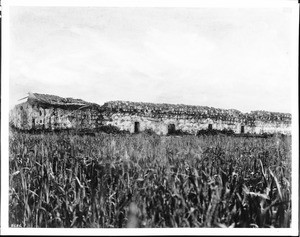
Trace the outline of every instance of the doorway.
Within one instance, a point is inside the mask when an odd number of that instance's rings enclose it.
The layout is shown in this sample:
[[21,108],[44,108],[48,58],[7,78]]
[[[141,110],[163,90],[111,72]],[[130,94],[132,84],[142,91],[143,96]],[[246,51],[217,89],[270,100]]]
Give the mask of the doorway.
[[140,123],[139,122],[135,122],[134,125],[134,133],[139,133],[140,131]]
[[175,124],[169,124],[168,127],[168,134],[174,134],[175,132]]
[[35,118],[32,118],[32,129],[35,129]]
[[242,124],[241,129],[241,134],[244,134],[245,130],[244,126]]

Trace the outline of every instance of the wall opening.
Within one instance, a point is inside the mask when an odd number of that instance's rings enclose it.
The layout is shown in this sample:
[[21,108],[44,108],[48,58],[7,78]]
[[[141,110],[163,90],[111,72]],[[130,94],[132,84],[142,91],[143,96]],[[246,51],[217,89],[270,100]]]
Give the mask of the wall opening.
[[140,131],[140,123],[139,122],[135,122],[134,125],[134,133],[139,133]]
[[245,131],[244,126],[241,126],[241,134],[244,134]]
[[208,124],[208,130],[212,130],[213,128],[212,124]]
[[168,127],[168,134],[172,134],[175,133],[175,124],[169,124]]
[[35,126],[35,118],[32,118],[32,127],[34,130]]

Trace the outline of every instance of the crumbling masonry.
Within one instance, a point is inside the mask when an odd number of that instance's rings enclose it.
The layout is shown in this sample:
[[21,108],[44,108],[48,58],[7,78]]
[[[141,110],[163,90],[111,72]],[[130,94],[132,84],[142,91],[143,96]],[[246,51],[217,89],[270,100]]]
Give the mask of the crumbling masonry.
[[271,134],[276,133],[287,134],[291,134],[291,114],[262,111],[253,111],[249,113],[243,113],[237,110],[232,109],[228,110],[202,106],[198,106],[167,104],[143,103],[120,101],[113,101],[105,103],[102,106],[94,103],[90,103],[83,100],[36,93],[29,93],[26,102],[16,105],[10,112],[10,124],[14,127],[23,130],[55,130],[70,129],[79,130],[83,129],[96,130],[106,125],[112,125],[132,133],[147,130],[151,130],[160,135],[165,135],[174,129],[195,135],[200,130],[210,129],[223,130],[231,130],[237,133],[262,134],[265,133]]

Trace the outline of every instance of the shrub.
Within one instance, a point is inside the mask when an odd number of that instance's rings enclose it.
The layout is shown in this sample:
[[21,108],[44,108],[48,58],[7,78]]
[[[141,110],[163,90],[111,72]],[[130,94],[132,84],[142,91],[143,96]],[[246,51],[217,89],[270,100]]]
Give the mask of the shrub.
[[150,136],[153,136],[158,135],[151,129],[145,129],[142,133],[146,134]]
[[184,131],[180,129],[175,129],[171,131],[167,134],[170,135],[175,135],[179,136],[186,135],[192,135],[192,134],[186,131]]
[[104,125],[97,129],[97,132],[103,132],[109,134],[119,134],[123,133],[121,134],[129,133],[128,131],[120,130],[121,129],[117,127],[112,125]]

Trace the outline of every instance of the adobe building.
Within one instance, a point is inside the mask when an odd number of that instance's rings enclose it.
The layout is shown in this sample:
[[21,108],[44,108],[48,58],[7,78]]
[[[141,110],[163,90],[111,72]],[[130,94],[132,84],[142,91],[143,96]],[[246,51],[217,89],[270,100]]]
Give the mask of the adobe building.
[[68,98],[63,98],[58,96],[33,93],[28,94],[27,101],[17,105],[10,111],[10,125],[21,130],[49,130],[72,129],[93,129],[97,127],[103,119],[100,110],[101,110],[101,106],[78,99]]
[[64,98],[57,96],[34,93],[30,93],[26,102],[16,105],[10,113],[10,122],[11,126],[24,130],[37,129],[35,130],[84,129],[96,130],[104,125],[112,125],[129,132],[134,133],[146,130],[151,130],[160,135],[165,135],[175,130],[180,130],[187,133],[196,134],[200,130],[212,129],[221,130],[225,129],[234,131],[237,134],[245,133],[254,134],[261,134],[265,133],[270,134],[278,133],[285,134],[291,134],[291,114],[262,111],[253,111],[249,113],[243,113],[237,110],[231,109],[226,110],[204,106],[198,106],[166,104],[143,103],[123,101],[112,101],[105,103],[101,106],[97,104],[88,102],[78,99],[68,98]]

